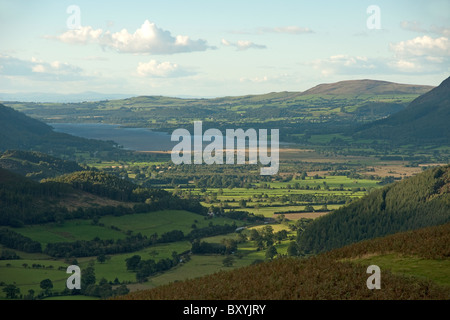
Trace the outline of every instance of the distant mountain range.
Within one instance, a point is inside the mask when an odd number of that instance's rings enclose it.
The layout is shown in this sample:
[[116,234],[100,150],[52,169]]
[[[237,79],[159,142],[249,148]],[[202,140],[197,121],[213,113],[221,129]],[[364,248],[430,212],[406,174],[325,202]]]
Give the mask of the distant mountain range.
[[[114,142],[107,142],[84,139],[61,133],[54,132],[51,127],[37,119],[47,122],[93,122],[114,123],[134,127],[146,127],[156,130],[170,132],[175,128],[191,125],[194,120],[202,119],[210,121],[210,125],[228,128],[232,123],[244,127],[283,128],[281,135],[282,141],[297,142],[289,139],[297,135],[352,133],[355,138],[388,140],[398,144],[432,143],[448,144],[450,137],[449,123],[450,119],[450,78],[437,87],[403,84],[374,80],[355,80],[319,85],[304,92],[283,92],[235,97],[226,97],[210,99],[186,99],[157,96],[143,96],[117,100],[76,103],[62,103],[46,104],[19,102],[7,103],[16,109],[0,105],[0,152],[9,149],[30,150],[59,155],[73,155],[76,149],[92,152],[116,151]],[[29,117],[15,109],[26,113]],[[367,123],[358,127],[359,123]]]
[[[357,95],[362,93],[369,94],[416,94],[420,95],[432,89],[433,86],[424,85],[402,84],[377,80],[364,79],[362,80],[350,80],[333,83],[321,84],[302,92],[283,92],[254,95],[250,95],[231,97],[198,97],[190,95],[174,96],[169,96],[176,99],[189,100],[204,100],[217,101],[225,98],[240,99],[244,99],[249,98],[253,100],[256,96],[261,99],[277,97],[282,100],[287,99],[291,99],[299,95],[313,95],[317,94],[334,95]],[[116,93],[108,94],[88,91],[86,92],[69,94],[47,93],[38,92],[30,93],[0,93],[0,101],[40,102],[61,103],[89,102],[96,101],[126,99],[138,96],[131,94],[120,94]],[[158,96],[147,96],[150,97],[160,97]]]
[[95,92],[87,92],[69,94],[47,93],[38,92],[30,93],[0,93],[0,101],[10,101],[33,102],[40,102],[63,103],[75,102],[92,101],[108,100],[119,99],[123,99],[128,98],[134,96],[130,94],[106,94]]

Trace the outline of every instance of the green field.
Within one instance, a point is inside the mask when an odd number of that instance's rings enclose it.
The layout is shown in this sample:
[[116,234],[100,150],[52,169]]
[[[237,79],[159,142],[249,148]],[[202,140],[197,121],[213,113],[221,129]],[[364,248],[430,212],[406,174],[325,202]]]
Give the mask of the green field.
[[450,287],[450,259],[434,260],[411,256],[401,256],[397,254],[388,254],[386,255],[378,255],[352,260],[356,263],[359,263],[367,265],[371,264],[378,265],[380,268],[382,274],[383,269],[389,269],[394,273],[409,276],[413,276],[425,280],[429,279],[438,284]]
[[[62,291],[66,286],[66,281],[69,275],[65,273],[68,266],[69,265],[61,261],[51,260],[36,260],[23,259],[19,260],[0,260],[0,283],[4,283],[8,284],[15,283],[20,289],[22,294],[27,294],[29,290],[34,290],[36,294],[42,291],[39,285],[41,280],[49,279],[53,282],[54,290],[57,291]],[[33,264],[39,264],[42,266],[38,268],[32,267]],[[2,291],[0,297],[4,297],[4,293]],[[58,270],[59,266],[63,268],[63,270]]]
[[192,225],[195,224],[198,228],[207,227],[212,222],[215,224],[231,224],[237,221],[220,217],[210,220],[197,214],[186,211],[178,210],[164,210],[143,214],[138,214],[116,217],[111,216],[103,217],[100,220],[106,227],[115,226],[125,231],[127,230],[131,230],[135,233],[140,233],[143,235],[150,236],[156,233],[159,235],[166,232],[174,230],[180,230],[187,234],[192,230]]
[[124,233],[97,225],[93,225],[91,220],[73,220],[69,221],[65,221],[62,225],[53,223],[38,225],[31,225],[16,229],[14,230],[19,233],[41,243],[44,248],[48,243],[63,242],[69,242],[79,240],[91,240],[97,237],[104,239],[122,239],[126,237]]
[[[97,225],[93,225],[91,220],[76,220],[66,221],[61,224],[53,223],[29,226],[13,229],[17,232],[40,242],[43,248],[49,243],[58,242],[70,242],[80,240],[91,240],[96,237],[103,239],[124,239],[129,231],[135,234],[140,233],[145,236],[150,236],[155,233],[159,235],[172,230],[180,230],[187,234],[191,231],[194,224],[199,228],[208,227],[211,222],[215,225],[236,223],[236,225],[243,225],[240,221],[220,217],[207,219],[203,216],[183,210],[164,210],[154,212],[121,216],[105,216],[100,219]],[[62,259],[54,259],[42,253],[31,254],[13,250],[22,258],[18,260],[0,260],[0,286],[14,283],[19,288],[22,295],[26,295],[31,290],[35,291],[35,296],[42,291],[38,283],[45,279],[50,279],[53,283],[53,292],[61,292],[65,287],[68,276],[66,269],[71,263]],[[168,243],[156,244],[141,250],[128,253],[109,255],[104,263],[97,262],[95,257],[85,257],[77,258],[77,263],[82,269],[93,263],[97,282],[101,279],[105,279],[110,283],[116,281],[128,284],[136,282],[136,273],[127,270],[125,260],[134,255],[140,255],[144,261],[150,259],[157,261],[171,257],[172,252],[182,253],[191,250],[191,245],[188,240]],[[192,270],[183,266],[176,267],[177,272],[187,276],[192,273]],[[212,272],[218,271],[214,263],[204,267]],[[203,272],[201,267],[195,274],[201,275]],[[155,276],[164,279],[165,274]],[[0,291],[0,297],[4,297],[4,293]],[[64,299],[64,297],[53,297],[57,299]],[[71,295],[66,299],[73,299]],[[117,229],[111,229],[112,225]],[[193,266],[192,262],[187,266]]]

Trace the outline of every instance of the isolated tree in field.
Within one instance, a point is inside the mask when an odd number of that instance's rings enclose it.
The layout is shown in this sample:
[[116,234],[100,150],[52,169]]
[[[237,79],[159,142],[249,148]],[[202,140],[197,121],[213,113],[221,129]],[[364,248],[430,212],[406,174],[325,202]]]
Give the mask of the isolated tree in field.
[[275,247],[273,246],[269,246],[266,252],[266,258],[269,259],[273,259],[277,254],[278,253]]
[[253,241],[256,241],[260,239],[261,237],[259,233],[256,229],[251,229],[250,232],[249,239]]
[[51,280],[49,279],[45,279],[40,282],[40,288],[44,290],[45,294],[48,294],[53,287],[53,284]]
[[128,258],[124,261],[126,261],[127,270],[129,270],[133,271],[137,270],[138,266],[141,261],[141,256],[137,255],[133,255],[132,257]]
[[96,281],[95,271],[93,266],[90,265],[82,270],[81,279],[81,290],[87,290],[90,285],[94,285]]
[[223,266],[227,267],[231,267],[232,266],[234,262],[234,258],[231,256],[227,256],[227,257],[223,259]]
[[33,289],[29,289],[31,290],[28,290],[28,294],[24,297],[24,299],[29,300],[33,300],[34,298],[35,291]]
[[1,290],[6,293],[6,298],[11,299],[17,299],[20,294],[20,289],[16,286],[13,284],[9,284],[11,285],[8,285],[4,288]]
[[106,254],[101,254],[97,257],[97,261],[100,263],[104,263],[107,259],[105,255]]

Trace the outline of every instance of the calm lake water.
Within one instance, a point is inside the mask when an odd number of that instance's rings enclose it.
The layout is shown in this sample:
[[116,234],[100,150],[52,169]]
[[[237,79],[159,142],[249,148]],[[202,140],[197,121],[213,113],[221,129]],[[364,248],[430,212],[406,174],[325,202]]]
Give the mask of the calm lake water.
[[49,123],[57,132],[61,132],[85,138],[104,140],[110,140],[114,141],[126,149],[140,151],[169,151],[178,143],[170,141],[172,135],[162,132],[157,132],[144,128],[124,128],[117,125],[98,123]]
[[[120,145],[125,149],[140,151],[170,151],[172,148],[180,142],[171,142],[171,134],[153,131],[145,128],[125,128],[118,125],[99,123],[49,123],[57,132],[61,132],[85,138],[104,140],[110,140],[114,141]],[[203,148],[210,143],[211,142],[203,142]],[[280,142],[280,146],[288,145],[290,144]],[[224,138],[224,147],[225,145],[225,132],[223,132]],[[192,148],[194,147],[193,136],[192,137]]]

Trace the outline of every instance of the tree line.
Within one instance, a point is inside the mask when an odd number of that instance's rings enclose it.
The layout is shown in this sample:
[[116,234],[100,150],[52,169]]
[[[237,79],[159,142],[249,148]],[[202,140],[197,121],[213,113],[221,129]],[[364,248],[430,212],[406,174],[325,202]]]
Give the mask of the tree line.
[[[130,235],[123,239],[107,239],[105,240],[97,238],[90,240],[79,240],[71,242],[66,242],[48,243],[43,252],[50,256],[58,258],[83,257],[124,253],[134,252],[159,243],[166,243],[187,240],[191,241],[204,237],[212,236],[229,233],[235,231],[237,225],[215,225],[211,224],[207,227],[194,229],[190,233],[186,235],[180,230],[174,230],[161,234],[160,236],[156,233],[150,236],[143,235],[139,233],[135,235]],[[13,234],[18,234],[13,231],[9,231]]]

